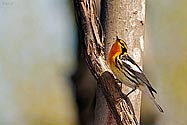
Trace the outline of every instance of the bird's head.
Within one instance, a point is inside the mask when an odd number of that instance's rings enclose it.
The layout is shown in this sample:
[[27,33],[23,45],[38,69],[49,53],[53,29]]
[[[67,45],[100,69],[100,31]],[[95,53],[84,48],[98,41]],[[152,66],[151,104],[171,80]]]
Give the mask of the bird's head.
[[127,51],[128,47],[127,49],[127,44],[121,39],[119,39],[116,35],[116,39],[112,46],[110,50],[109,57],[109,62],[112,60],[114,60],[116,56],[122,55],[126,55],[129,53]]
[[129,53],[127,51],[128,49],[127,44],[126,44],[124,40],[123,42],[123,40],[118,38],[118,36],[116,36],[116,40],[114,44],[118,44],[116,45],[120,47],[120,51],[122,55],[125,54],[125,55]]

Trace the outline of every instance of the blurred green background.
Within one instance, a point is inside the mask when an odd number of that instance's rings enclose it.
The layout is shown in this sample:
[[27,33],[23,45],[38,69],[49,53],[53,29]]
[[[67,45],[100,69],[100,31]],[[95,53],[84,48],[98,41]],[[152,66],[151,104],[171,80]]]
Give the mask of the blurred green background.
[[[75,90],[71,78],[78,66],[77,61],[77,31],[74,16],[73,2],[70,0],[34,0],[30,1],[18,0],[0,0],[0,125],[76,125],[79,123],[78,116],[78,110],[75,95]],[[144,57],[144,69],[146,74],[158,92],[157,99],[164,109],[166,113],[160,114],[148,98],[143,98],[141,121],[143,125],[187,125],[187,119],[187,36],[187,0],[148,0],[146,4],[146,37]],[[94,92],[93,88],[86,86],[87,91]],[[88,96],[89,93],[84,93],[83,96]],[[88,124],[92,125],[92,120]]]

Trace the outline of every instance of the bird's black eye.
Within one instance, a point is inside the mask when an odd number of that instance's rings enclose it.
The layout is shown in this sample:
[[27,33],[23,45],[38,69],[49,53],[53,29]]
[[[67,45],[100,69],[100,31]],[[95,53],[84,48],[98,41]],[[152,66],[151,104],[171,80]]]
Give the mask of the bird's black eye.
[[122,53],[127,53],[127,48],[126,47],[122,47]]

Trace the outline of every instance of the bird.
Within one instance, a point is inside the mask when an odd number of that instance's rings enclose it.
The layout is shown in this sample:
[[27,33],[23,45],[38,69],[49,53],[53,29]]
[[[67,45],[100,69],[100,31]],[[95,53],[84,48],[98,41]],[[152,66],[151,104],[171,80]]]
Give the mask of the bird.
[[152,86],[142,70],[130,56],[129,57],[128,51],[128,47],[124,40],[118,38],[118,36],[116,36],[116,39],[111,48],[109,52],[108,59],[108,63],[113,73],[120,82],[133,89],[128,93],[125,95],[127,96],[131,94],[131,93],[137,89],[141,90],[141,91],[151,99],[156,106],[160,112],[164,112],[164,111],[160,105],[157,102],[154,95],[156,93],[157,95],[157,92]]

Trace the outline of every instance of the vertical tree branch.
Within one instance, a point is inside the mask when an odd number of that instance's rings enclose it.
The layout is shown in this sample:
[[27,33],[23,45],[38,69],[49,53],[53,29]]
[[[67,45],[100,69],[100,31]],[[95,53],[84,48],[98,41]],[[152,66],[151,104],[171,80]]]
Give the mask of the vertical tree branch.
[[[143,65],[142,53],[144,49],[144,33],[145,11],[145,0],[119,0],[115,1],[109,0],[102,0],[101,7],[101,22],[104,29],[105,35],[106,46],[105,48],[106,58],[107,56],[111,46],[114,41],[115,36],[120,36],[118,37],[124,39],[127,44],[129,48],[128,53],[129,51],[130,56],[134,59],[139,66]],[[115,124],[115,120],[110,120],[107,118],[111,118],[111,113],[107,108],[105,100],[106,99],[103,99],[102,91],[101,93],[98,87],[97,100],[97,105],[96,116],[102,117],[103,123],[111,124]],[[141,94],[142,93],[138,90],[137,90],[130,95],[130,99],[132,102],[133,106],[135,110],[136,117],[139,122],[140,116]],[[124,93],[128,93],[131,89],[123,85],[123,89],[122,89]]]

